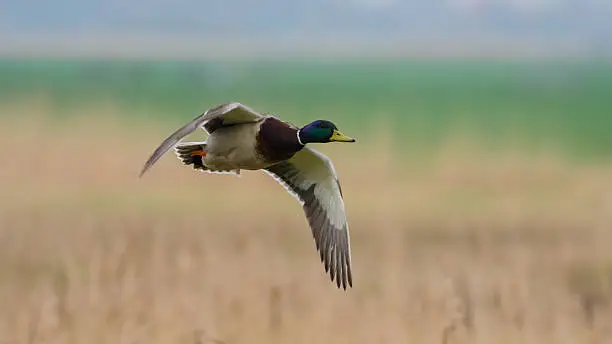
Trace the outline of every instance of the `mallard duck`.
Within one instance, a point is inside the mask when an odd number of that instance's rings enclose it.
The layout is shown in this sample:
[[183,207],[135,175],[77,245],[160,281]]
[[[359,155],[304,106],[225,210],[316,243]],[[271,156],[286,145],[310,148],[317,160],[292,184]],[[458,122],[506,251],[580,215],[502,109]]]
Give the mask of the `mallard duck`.
[[[345,142],[355,142],[355,139],[346,136],[339,131],[335,124],[326,120],[316,120],[300,128],[271,115],[263,115],[240,103],[236,102],[217,106],[206,111],[176,131],[163,141],[146,162],[140,174],[141,177],[166,151],[173,147],[180,160],[186,165],[191,165],[195,169],[210,173],[229,173],[239,175],[241,170],[263,170],[277,181],[301,203],[313,235],[316,247],[326,271],[339,288],[352,287],[351,256],[349,231],[341,187],[334,167],[329,157],[305,145],[312,143]],[[182,139],[200,127],[209,134],[206,141],[177,144]]]

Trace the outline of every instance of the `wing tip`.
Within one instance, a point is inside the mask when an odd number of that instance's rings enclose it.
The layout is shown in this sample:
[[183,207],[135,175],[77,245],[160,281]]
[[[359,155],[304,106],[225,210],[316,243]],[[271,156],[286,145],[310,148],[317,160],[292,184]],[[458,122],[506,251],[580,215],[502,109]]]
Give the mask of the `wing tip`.
[[345,291],[349,290],[353,288],[353,285],[352,278],[339,278],[339,276],[334,277],[336,278],[332,278],[332,282],[334,282],[335,280],[338,289],[342,289]]
[[141,179],[143,175],[147,172],[150,166],[145,165],[140,172],[138,176],[138,179]]

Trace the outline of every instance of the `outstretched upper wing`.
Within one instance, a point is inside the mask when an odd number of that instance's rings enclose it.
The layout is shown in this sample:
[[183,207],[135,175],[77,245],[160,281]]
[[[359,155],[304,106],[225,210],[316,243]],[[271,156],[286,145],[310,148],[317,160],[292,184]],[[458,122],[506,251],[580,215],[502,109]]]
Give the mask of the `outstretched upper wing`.
[[[240,103],[235,102],[233,103],[223,104],[208,110],[204,113],[198,116],[188,123],[176,131],[163,141],[146,162],[139,176],[142,176],[149,168],[153,166],[160,157],[183,138],[209,122],[214,121],[215,127],[241,123],[256,122],[264,116]],[[207,131],[212,132],[208,128]]]
[[338,288],[341,284],[345,290],[347,285],[352,286],[351,257],[349,230],[343,201],[341,188],[331,160],[324,155],[312,149],[305,147],[288,160],[267,168],[266,171],[278,181],[292,194],[297,198],[303,206],[304,211],[310,225],[317,249],[320,253],[321,261],[324,262],[326,271],[329,271],[332,281],[335,277]]

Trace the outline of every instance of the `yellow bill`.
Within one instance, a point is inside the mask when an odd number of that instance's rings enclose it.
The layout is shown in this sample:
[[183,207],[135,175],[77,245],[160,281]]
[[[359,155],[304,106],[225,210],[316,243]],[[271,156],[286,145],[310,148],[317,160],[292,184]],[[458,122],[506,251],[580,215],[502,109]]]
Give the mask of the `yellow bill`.
[[339,131],[338,130],[334,130],[332,136],[330,137],[330,141],[333,142],[355,142],[356,140],[345,135]]

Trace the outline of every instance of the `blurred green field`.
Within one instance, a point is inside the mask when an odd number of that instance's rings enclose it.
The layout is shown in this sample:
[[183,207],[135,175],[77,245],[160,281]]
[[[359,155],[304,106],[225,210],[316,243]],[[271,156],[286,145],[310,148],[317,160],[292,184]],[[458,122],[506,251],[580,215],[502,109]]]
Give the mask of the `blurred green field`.
[[8,60],[0,60],[0,102],[29,102],[33,99],[43,100],[58,119],[86,115],[80,111],[82,104],[113,104],[136,119],[151,118],[168,121],[170,126],[180,124],[208,107],[227,101],[241,101],[261,111],[280,113],[282,117],[300,124],[315,118],[331,118],[342,128],[356,135],[363,135],[383,127],[408,150],[428,152],[449,137],[462,136],[481,143],[490,149],[511,145],[530,152],[551,148],[577,159],[605,159],[612,151],[612,64],[604,62],[499,61],[414,60],[410,61],[255,61],[132,61],[78,60]]

